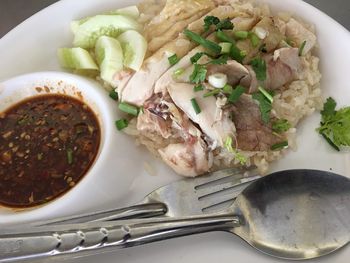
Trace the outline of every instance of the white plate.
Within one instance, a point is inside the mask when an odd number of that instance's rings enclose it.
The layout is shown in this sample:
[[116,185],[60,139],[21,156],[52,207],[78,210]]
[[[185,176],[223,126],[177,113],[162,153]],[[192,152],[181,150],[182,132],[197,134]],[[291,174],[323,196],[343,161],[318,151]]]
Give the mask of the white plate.
[[[132,4],[138,1],[118,0],[88,0],[82,1],[62,0],[32,17],[26,21],[0,40],[0,81],[17,75],[34,71],[59,70],[56,57],[56,51],[58,47],[71,46],[72,36],[69,29],[69,24],[71,20]],[[71,205],[59,207],[54,211],[48,211],[38,214],[32,212],[11,218],[14,222],[32,221],[40,218],[48,218],[104,208],[120,206],[138,201],[149,192],[159,186],[179,178],[168,168],[159,161],[154,159],[142,148],[136,147],[132,139],[114,130],[115,135],[112,140],[109,151],[109,159],[105,160],[105,168],[100,177],[94,184],[89,198],[83,200],[72,191],[71,198]],[[161,242],[141,247],[117,251],[113,253],[66,261],[71,263],[116,262],[168,262],[166,263],[193,262],[207,263],[216,262],[260,262],[281,262],[263,255],[251,248],[238,238],[226,233],[212,233],[209,234]],[[322,59],[321,68],[323,74],[322,87],[326,95],[331,95],[339,102],[340,106],[350,104],[350,84],[348,84],[348,71],[350,67],[350,33],[333,20],[318,10],[299,0],[268,0],[264,2],[272,4],[274,10],[287,10],[316,25],[320,47],[320,55]],[[272,170],[277,170],[293,168],[311,168],[327,170],[331,169],[337,173],[350,176],[350,156],[346,153],[338,153],[334,151],[316,134],[315,130],[319,121],[319,113],[307,119],[299,126],[298,142],[299,146],[298,151],[289,154],[274,166]],[[347,262],[350,257],[350,249],[346,248],[332,256],[309,262]],[[147,174],[144,168],[144,162],[152,163],[157,172],[156,176]],[[109,105],[114,118],[118,119],[116,105]],[[1,216],[0,223],[7,222],[9,218]]]

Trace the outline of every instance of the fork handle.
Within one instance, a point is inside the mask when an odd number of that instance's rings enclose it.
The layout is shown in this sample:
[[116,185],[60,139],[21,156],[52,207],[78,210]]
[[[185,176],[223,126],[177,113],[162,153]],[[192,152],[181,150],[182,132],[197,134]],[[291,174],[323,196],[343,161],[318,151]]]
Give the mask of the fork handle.
[[22,232],[13,233],[2,231],[4,234],[0,234],[0,262],[13,262],[26,259],[33,259],[56,255],[68,258],[77,252],[89,255],[118,248],[126,248],[177,237],[213,231],[228,231],[240,225],[240,218],[231,214],[226,215],[213,216],[191,217],[176,219],[161,218],[157,219],[144,219],[125,221],[103,222],[55,226],[39,227],[30,229],[26,229]]
[[167,207],[162,203],[146,203],[128,207],[115,209],[104,211],[92,213],[76,216],[72,216],[55,219],[51,220],[43,221],[36,222],[31,225],[35,226],[61,225],[82,223],[103,221],[120,220],[130,219],[137,218],[146,218],[164,215],[167,211]]

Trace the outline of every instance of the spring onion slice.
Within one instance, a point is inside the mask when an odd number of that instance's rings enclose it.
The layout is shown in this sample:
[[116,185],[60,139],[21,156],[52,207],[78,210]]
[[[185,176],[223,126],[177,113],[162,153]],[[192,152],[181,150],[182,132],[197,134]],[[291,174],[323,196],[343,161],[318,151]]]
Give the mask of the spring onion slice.
[[235,37],[239,39],[247,39],[249,35],[249,32],[247,31],[235,31],[234,34]]
[[201,113],[201,110],[198,104],[198,103],[194,97],[192,100],[191,98],[191,103],[194,110],[197,115]]
[[116,128],[120,131],[128,127],[128,121],[125,119],[119,119],[121,120],[117,120],[115,124],[116,124]]
[[274,151],[276,151],[288,148],[289,144],[288,141],[284,141],[279,143],[278,143],[271,146],[271,150]]
[[246,52],[239,49],[236,45],[232,45],[230,52],[230,57],[240,63],[242,63],[244,58],[245,58],[246,54]]
[[226,74],[220,73],[216,73],[209,76],[208,79],[209,84],[216,88],[223,88],[227,84],[228,78]]
[[173,74],[175,77],[178,77],[182,75],[185,71],[185,69],[184,68],[180,68],[176,70],[175,70]]
[[109,97],[116,101],[117,101],[119,97],[117,92],[114,90],[113,90],[109,93]]
[[253,47],[257,47],[260,43],[260,39],[259,38],[255,33],[251,32],[250,33],[250,39],[253,46]]
[[270,103],[273,103],[273,99],[274,100],[272,95],[262,87],[261,86],[258,88],[259,90],[265,97]]
[[71,149],[67,149],[67,161],[70,166],[73,162],[73,150]]
[[211,91],[210,91],[203,95],[204,99],[205,98],[217,95],[220,93],[221,89],[215,89]]
[[172,66],[178,63],[180,59],[178,58],[177,54],[173,54],[175,55],[170,56],[168,59],[170,65]]
[[184,34],[191,40],[201,45],[216,55],[220,54],[221,52],[221,48],[217,43],[210,41],[195,33],[187,29],[185,29]]
[[232,43],[224,42],[218,44],[220,45],[222,49],[221,54],[229,54],[230,51],[232,46]]
[[138,116],[139,110],[139,108],[135,106],[134,106],[123,102],[119,104],[119,109],[124,112],[131,115],[136,116]]
[[234,44],[237,42],[232,38],[226,34],[221,30],[219,30],[216,32],[216,36],[220,41],[227,42]]
[[204,90],[204,86],[205,85],[199,84],[195,86],[194,89],[195,92],[203,91]]
[[302,56],[303,54],[304,49],[306,45],[307,41],[304,41],[301,45],[299,49],[299,56]]

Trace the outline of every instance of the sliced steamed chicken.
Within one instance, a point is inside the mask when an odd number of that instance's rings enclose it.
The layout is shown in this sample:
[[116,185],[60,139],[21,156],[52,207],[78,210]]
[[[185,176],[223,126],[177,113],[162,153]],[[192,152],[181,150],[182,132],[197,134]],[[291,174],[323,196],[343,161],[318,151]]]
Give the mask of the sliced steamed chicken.
[[176,144],[171,144],[163,149],[159,150],[159,154],[166,164],[167,164],[172,168],[179,174],[190,177],[194,177],[204,173],[208,171],[211,167],[209,160],[208,154],[206,150],[206,146],[202,139],[198,138],[195,143],[191,144],[184,143]]
[[[214,97],[203,98],[204,92],[193,92],[193,84],[183,83],[171,83],[168,87],[168,91],[170,95],[176,106],[180,108],[193,122],[198,124],[203,132],[213,141],[215,145],[223,146],[226,139],[231,136],[235,133],[235,125],[226,114],[222,114],[221,109],[217,107],[216,100]],[[194,97],[202,111],[200,114],[196,114],[191,102]]]
[[168,0],[164,8],[158,16],[154,18],[146,28],[145,33],[146,38],[149,42],[148,53],[150,56],[165,44],[171,40],[175,39],[178,35],[181,32],[190,24],[203,16],[215,7],[211,0]]
[[[120,94],[121,100],[134,105],[141,106],[148,99],[152,96],[154,90],[154,86],[156,82],[171,66],[168,61],[168,57],[175,53],[180,58],[184,57],[187,53],[197,45],[189,40],[182,33],[178,38],[168,43],[153,55],[146,60],[142,69],[134,74],[127,82],[125,86],[121,85],[118,86],[118,93]],[[235,10],[230,6],[221,6],[216,8],[206,15],[211,15],[219,17],[221,19],[235,16]],[[202,18],[190,24],[187,28],[196,33],[205,36],[209,35],[210,32],[204,32],[203,23],[204,16]]]

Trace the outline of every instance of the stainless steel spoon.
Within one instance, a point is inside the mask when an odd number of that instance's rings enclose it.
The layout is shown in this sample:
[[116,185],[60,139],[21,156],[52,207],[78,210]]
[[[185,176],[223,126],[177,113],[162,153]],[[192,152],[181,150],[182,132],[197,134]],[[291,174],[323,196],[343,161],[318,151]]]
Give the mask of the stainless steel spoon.
[[[65,257],[69,257],[78,252],[85,253],[98,253],[117,248],[125,248],[170,238],[212,231],[227,231],[239,236],[251,245],[262,252],[275,257],[297,260],[319,257],[333,252],[347,244],[350,240],[350,180],[345,177],[328,172],[312,170],[291,170],[271,174],[249,185],[237,198],[229,210],[223,213],[213,215],[178,218],[159,218],[117,221],[113,222],[97,222],[81,224],[45,226],[32,229],[18,229],[17,233],[1,230],[0,239],[0,262],[4,262],[53,255],[61,255]],[[7,251],[2,250],[8,247]]]

